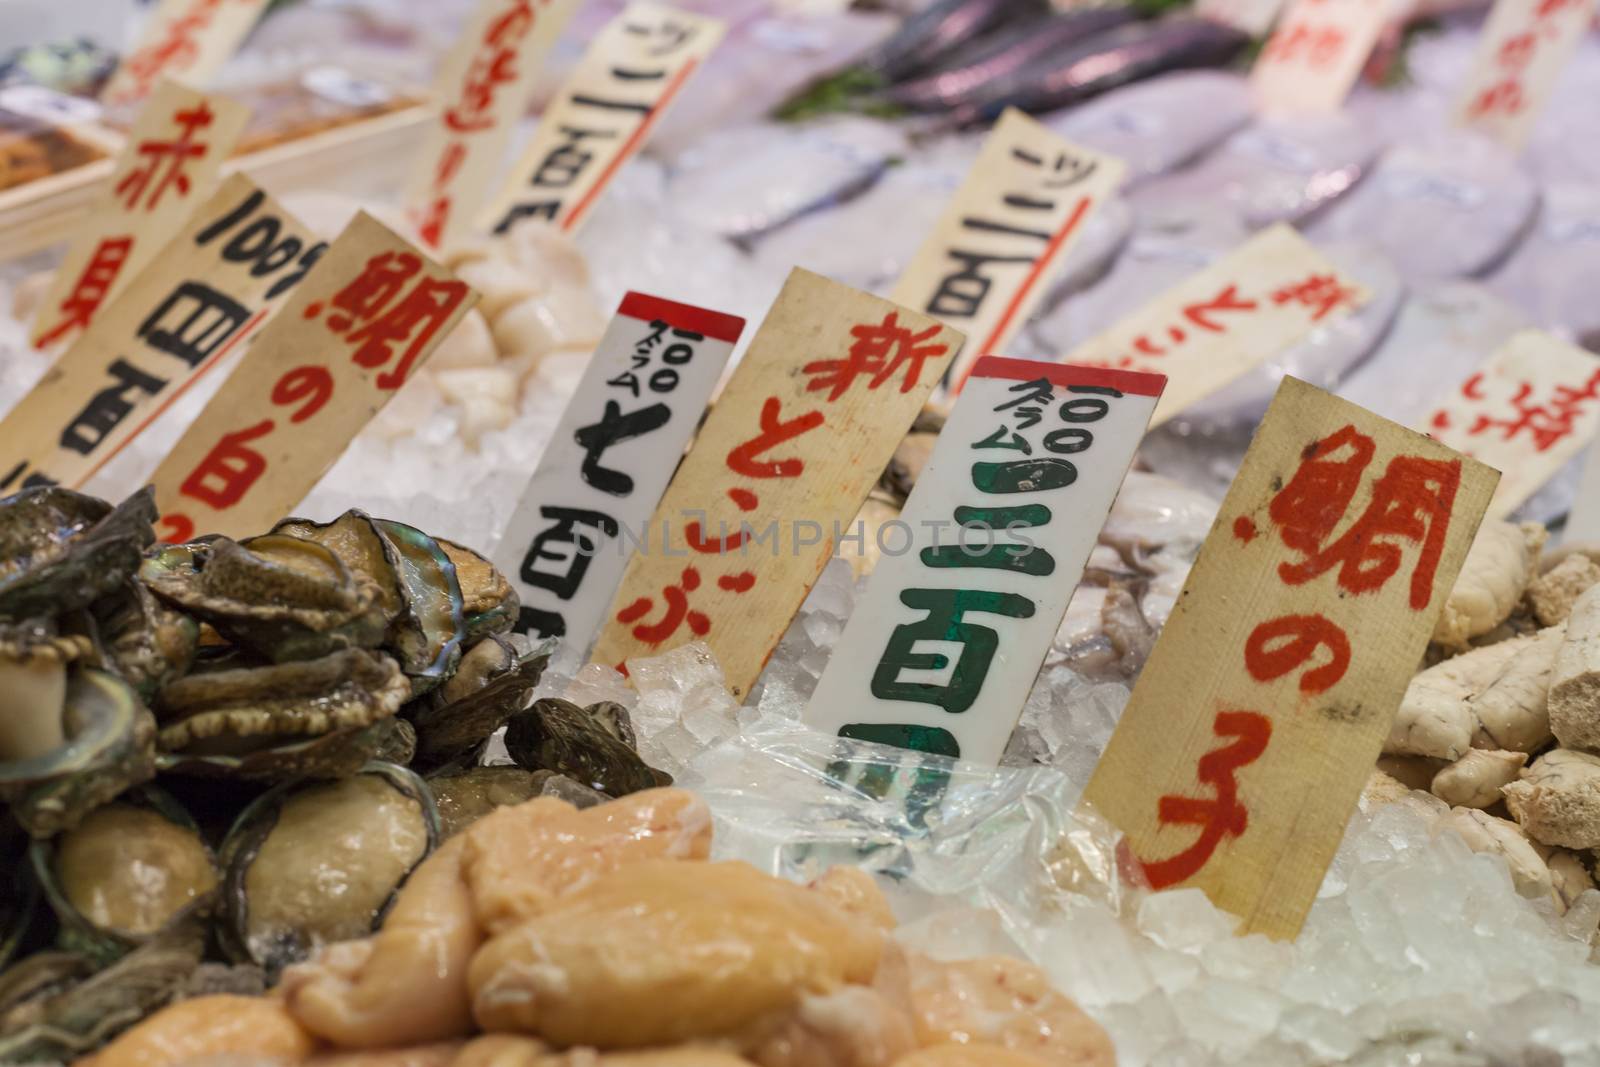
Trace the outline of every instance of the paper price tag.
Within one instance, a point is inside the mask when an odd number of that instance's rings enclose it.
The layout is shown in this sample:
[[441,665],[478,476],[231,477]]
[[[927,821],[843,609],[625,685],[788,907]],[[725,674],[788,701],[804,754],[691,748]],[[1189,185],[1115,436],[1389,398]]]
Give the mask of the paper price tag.
[[805,722],[824,732],[997,765],[1164,386],[1161,376],[987,357],[977,362],[898,520],[893,523],[902,550],[886,544],[863,601],[857,603],[805,713]]
[[468,231],[483,207],[495,175],[499,173],[513,132],[528,102],[545,57],[578,5],[578,0],[481,0],[469,24],[441,67],[434,92],[441,105],[420,149],[404,198],[409,216],[430,247],[449,247]]
[[243,131],[249,116],[247,107],[223,97],[205,95],[165,79],[144,105],[120,153],[106,189],[88,213],[56,271],[33,328],[32,343],[40,349],[75,337],[90,324],[98,310],[136,276],[214,189],[221,168]]
[[638,293],[628,293],[603,336],[507,528],[494,562],[517,586],[522,607],[518,630],[542,637],[561,637],[584,653],[597,634],[620,581],[632,544],[649,535],[646,525],[668,485],[745,324],[742,318]]
[[1243,918],[1242,932],[1292,939],[1301,927],[1494,490],[1497,473],[1428,439],[1293,378],[1284,379],[1085,793],[1085,800],[1125,833],[1126,847],[1156,889],[1182,885],[1203,888],[1216,905]]
[[1600,357],[1537,330],[1525,330],[1513,336],[1429,414],[1419,429],[1452,448],[1503,472],[1489,512],[1499,518],[1515,510],[1579,452],[1600,428]]
[[651,129],[697,67],[719,43],[725,31],[724,22],[652,3],[633,2],[597,36],[575,71],[542,116],[537,131],[503,190],[479,220],[479,228],[502,233],[523,217],[543,218],[569,231],[579,226],[614,175],[642,146]]
[[1345,276],[1287,224],[1278,224],[1256,235],[1239,248],[1153,300],[1066,356],[1067,363],[1164,374],[1169,381],[1151,423],[1157,426],[1294,344],[1319,324],[1363,304],[1370,296],[1362,286]]
[[150,15],[138,42],[113,73],[102,93],[102,102],[115,108],[137,104],[152,93],[162,76],[182,79],[192,85],[206,87],[229,59],[264,12],[270,0],[163,0]]
[[1477,54],[1456,111],[1457,122],[1488,132],[1514,150],[1521,149],[1549,98],[1563,69],[1569,63],[1594,15],[1596,0],[1498,0],[1485,24]]
[[313,269],[280,314],[269,322],[245,357],[151,477],[161,518],[158,532],[164,541],[183,542],[205,532],[238,538],[265,531],[302,500],[360,430],[412,375],[478,298],[470,288],[364,212],[356,216]]
[[1090,214],[1116,190],[1126,169],[1119,159],[1071,144],[1016,108],[1002,114],[963,184],[891,293],[894,302],[921,310],[962,331],[971,339],[951,371],[950,382],[958,384],[978,357],[1001,351],[1028,319]]
[[681,465],[626,569],[591,659],[615,666],[701,639],[712,646],[734,697],[745,697],[889,458],[964,339],[936,320],[798,268],[783,288]]
[[113,299],[0,424],[0,491],[51,483],[80,486],[190,386],[251,333],[277,304],[301,281],[327,247],[246,177],[237,174],[227,179],[150,262],[150,266]]
[[1293,0],[1260,53],[1250,77],[1257,109],[1268,114],[1314,114],[1338,111],[1368,59],[1391,12],[1390,0]]

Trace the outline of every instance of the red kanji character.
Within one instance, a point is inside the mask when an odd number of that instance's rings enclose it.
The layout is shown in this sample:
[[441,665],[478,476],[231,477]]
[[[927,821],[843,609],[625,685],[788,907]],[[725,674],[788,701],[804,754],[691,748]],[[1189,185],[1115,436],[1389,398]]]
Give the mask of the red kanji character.
[[[1268,509],[1285,545],[1307,556],[1301,563],[1280,563],[1279,576],[1288,585],[1300,585],[1338,566],[1338,587],[1355,595],[1381,589],[1402,565],[1402,548],[1396,541],[1415,543],[1419,548],[1418,560],[1411,574],[1409,604],[1417,611],[1428,605],[1461,473],[1460,460],[1431,460],[1416,456],[1395,456],[1373,486],[1372,497],[1363,513],[1332,543],[1324,545],[1345,512],[1374,453],[1372,440],[1347,426],[1309,447],[1291,481],[1275,496]],[[1348,458],[1332,460],[1329,455],[1348,446]]]
[[488,114],[499,86],[513,82],[517,79],[516,63],[518,45],[533,24],[534,18],[531,4],[525,0],[517,0],[511,9],[503,13],[488,26],[483,42],[487,47],[476,53],[463,81],[461,101],[446,112],[444,118],[448,127],[459,132],[469,133],[488,128],[492,123]]
[[1153,357],[1165,356],[1166,350],[1158,347],[1144,335],[1140,335],[1134,342],[1133,347],[1142,354]]
[[427,204],[415,221],[420,237],[431,248],[436,248],[441,244],[445,228],[454,199],[448,195],[437,197]]
[[1551,17],[1559,13],[1566,8],[1580,5],[1586,3],[1586,0],[1541,0],[1535,11],[1535,18],[1541,20]]
[[136,146],[142,164],[129,172],[116,187],[116,193],[124,199],[125,206],[130,210],[141,208],[140,199],[148,193],[148,199],[142,206],[145,211],[154,210],[167,187],[174,187],[180,197],[189,194],[191,184],[183,169],[189,160],[204,156],[207,143],[193,141],[196,130],[210,125],[215,116],[203,99],[193,109],[176,111],[174,118],[180,128],[180,133],[175,139],[166,141],[147,140]]
[[286,372],[273,387],[271,399],[274,404],[282,406],[305,401],[290,417],[291,423],[301,423],[321,409],[331,397],[334,387],[332,373],[325,367],[305,365]]
[[749,533],[748,528],[742,529],[730,536],[726,534],[726,524],[717,538],[706,538],[699,520],[686,525],[684,532],[685,541],[690,549],[703,554],[723,554],[738,551],[746,541]]
[[1467,107],[1468,117],[1479,118],[1496,113],[1513,115],[1521,111],[1524,105],[1524,100],[1521,86],[1515,79],[1511,78],[1498,83],[1481,92]]
[[37,343],[42,348],[52,344],[74,329],[86,329],[129,256],[133,239],[127,236],[105,238],[97,245],[71,292],[60,304],[63,320],[40,336]]
[[1316,69],[1325,69],[1337,63],[1346,44],[1346,33],[1337,27],[1325,26],[1318,29],[1310,45],[1309,64]]
[[1519,70],[1525,67],[1533,59],[1538,47],[1538,36],[1532,32],[1524,32],[1506,39],[1501,45],[1496,56],[1497,61],[1501,66]]
[[[331,298],[331,305],[336,311],[328,316],[327,325],[333,332],[343,333],[358,321],[366,321],[380,313],[403,290],[405,285],[421,268],[421,260],[416,255],[405,252],[383,252],[369,259],[361,273]],[[314,319],[324,311],[324,305],[320,301],[309,304],[304,313],[305,318]]]
[[1231,284],[1209,301],[1185,307],[1183,314],[1191,323],[1200,328],[1212,332],[1223,332],[1225,327],[1212,320],[1209,315],[1213,313],[1227,311],[1252,311],[1258,307],[1257,301],[1249,300],[1241,300],[1237,293],[1237,285]]
[[225,434],[181,484],[179,493],[201,501],[216,510],[225,510],[238,502],[267,468],[267,459],[246,444],[270,433],[275,423],[269,419],[245,429]]
[[1263,57],[1276,62],[1291,62],[1303,47],[1309,43],[1313,36],[1312,29],[1305,22],[1295,22],[1281,28],[1270,38],[1263,52]]
[[689,609],[687,594],[698,588],[701,580],[697,570],[691,566],[683,570],[679,584],[666,586],[661,593],[665,603],[665,612],[658,622],[650,624],[639,621],[653,609],[653,598],[641,597],[617,613],[616,620],[624,624],[639,623],[632,628],[632,634],[636,639],[653,647],[661,644],[673,635],[682,623],[687,622],[690,630],[697,636],[704,636],[710,629],[710,621],[703,613]]
[[412,364],[469,293],[466,283],[456,280],[440,280],[423,277],[397,305],[369,324],[350,333],[347,340],[360,343],[352,358],[357,365],[369,368],[384,366],[394,354],[391,343],[410,341],[395,366],[376,377],[375,384],[381,389],[396,389],[405,382]]
[[1161,889],[1189,879],[1203,868],[1224,838],[1242,836],[1248,825],[1248,811],[1239,800],[1235,772],[1257,760],[1265,751],[1271,736],[1271,723],[1264,715],[1249,711],[1221,711],[1214,718],[1213,733],[1220,738],[1237,739],[1200,757],[1197,772],[1198,781],[1215,789],[1216,797],[1208,799],[1169,795],[1159,798],[1157,820],[1160,825],[1193,825],[1203,828],[1195,842],[1178,854],[1159,862],[1140,861],[1152,889]]
[[1312,320],[1317,322],[1346,303],[1354,307],[1355,288],[1342,286],[1334,274],[1313,274],[1305,280],[1283,287],[1272,294],[1272,301],[1277,307],[1293,302],[1313,309]]
[[734,448],[727,454],[726,465],[735,472],[753,478],[790,478],[799,476],[804,471],[804,462],[799,457],[760,462],[757,457],[785,441],[798,437],[824,423],[824,414],[816,411],[805,413],[787,422],[780,420],[780,400],[774,396],[765,400],[760,416],[760,435]]
[[872,375],[867,387],[873,391],[883,384],[904,364],[910,364],[900,386],[900,393],[910,392],[917,385],[924,361],[943,355],[949,347],[943,344],[922,344],[942,329],[937,323],[918,333],[898,324],[898,312],[890,312],[879,325],[859,324],[851,328],[851,334],[855,339],[845,360],[823,360],[804,365],[804,373],[815,376],[807,386],[808,391],[832,390],[827,398],[830,402],[841,397],[859,376]]
[[1273,681],[1303,665],[1322,647],[1326,647],[1330,655],[1329,662],[1307,671],[1298,682],[1301,691],[1308,694],[1325,692],[1343,677],[1351,661],[1351,650],[1347,635],[1339,626],[1320,614],[1280,616],[1258,625],[1247,638],[1245,649],[1245,664],[1252,677],[1261,682]]
[[142,99],[149,93],[159,75],[170,66],[188,67],[199,53],[195,36],[209,24],[212,10],[220,0],[197,0],[188,12],[168,24],[164,37],[135,52],[125,60],[123,68],[135,84],[108,102],[115,104],[129,103]]
[[1533,386],[1524,381],[1510,401],[1517,415],[1509,419],[1496,419],[1488,415],[1479,415],[1467,432],[1474,437],[1492,428],[1504,431],[1501,440],[1510,440],[1525,431],[1537,452],[1544,452],[1573,433],[1576,420],[1582,415],[1584,402],[1600,398],[1600,372],[1595,372],[1581,388],[1558,384],[1548,405],[1528,404]]

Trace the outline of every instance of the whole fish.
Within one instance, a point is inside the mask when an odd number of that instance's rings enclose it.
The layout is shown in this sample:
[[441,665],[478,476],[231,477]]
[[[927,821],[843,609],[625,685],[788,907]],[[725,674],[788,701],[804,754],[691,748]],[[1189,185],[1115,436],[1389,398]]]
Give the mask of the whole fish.
[[1133,21],[1137,14],[1129,6],[1085,9],[1010,25],[980,41],[934,71],[892,87],[883,93],[884,98],[908,110],[923,112],[945,112],[982,97],[985,87],[1009,78],[1033,64],[1102,33]]
[[897,81],[928,67],[964,44],[1012,19],[1041,13],[1047,9],[1043,0],[937,0],[906,21],[899,30],[868,56],[864,63],[867,69],[888,82]]
[[1123,25],[1042,57],[1014,72],[981,86],[958,105],[954,115],[959,125],[993,121],[1006,107],[1015,106],[1037,114],[1076,103],[1099,93],[1165,71],[1225,64],[1250,41],[1244,32],[1204,18],[1182,15],[1151,22]]

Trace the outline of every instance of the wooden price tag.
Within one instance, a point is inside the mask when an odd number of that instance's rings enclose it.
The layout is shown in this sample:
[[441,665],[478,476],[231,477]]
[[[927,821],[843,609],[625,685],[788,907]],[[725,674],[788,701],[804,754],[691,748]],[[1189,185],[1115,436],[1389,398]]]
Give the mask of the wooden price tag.
[[1375,46],[1392,8],[1388,0],[1293,0],[1260,53],[1250,76],[1257,109],[1266,114],[1312,114],[1338,111]]
[[692,73],[721,40],[726,28],[722,21],[647,2],[633,2],[600,32],[563,88],[542,115],[538,129],[504,189],[479,221],[480,228],[502,233],[523,217],[544,218],[567,230],[575,230],[619,169],[642,147],[646,137]]
[[1283,6],[1283,0],[1197,0],[1196,13],[1217,22],[1232,26],[1256,39],[1264,36],[1271,27]]
[[52,280],[33,329],[32,344],[42,348],[66,340],[88,326],[98,309],[134,278],[212,192],[224,160],[229,157],[249,117],[248,107],[223,97],[202,94],[169,80],[163,80],[143,107],[118,158],[108,184],[80,226]]
[[1595,0],[1497,0],[1482,32],[1481,42],[1456,110],[1457,121],[1481,130],[1520,151],[1594,16]]
[[48,483],[80,486],[190,386],[251,333],[308,271],[327,246],[245,177],[236,174],[225,181],[151,261],[149,266],[112,300],[0,424],[0,491]]
[[512,133],[527,104],[544,59],[578,5],[578,0],[481,0],[469,24],[442,65],[434,92],[441,105],[422,142],[405,196],[409,217],[431,248],[450,247],[470,226],[482,209],[494,176],[500,171]]
[[302,500],[365,424],[380,410],[479,298],[470,288],[364,212],[355,216],[280,313],[267,324],[247,354],[151,477],[161,518],[158,532],[165,541],[184,542],[201,533],[217,533],[236,538],[263,532]]
[[652,536],[630,560],[591,658],[610,666],[702,639],[715,651],[733,697],[745,697],[887,461],[965,338],[960,333],[924,315],[798,268],[790,276],[709,416],[649,524]]
[[805,714],[806,723],[825,732],[997,765],[1165,384],[1159,375],[987,357],[977,362],[899,518],[879,531],[882,558],[842,634]]
[[1278,224],[1256,235],[1233,252],[1170,289],[1066,356],[1067,363],[1162,373],[1169,381],[1151,423],[1157,426],[1294,344],[1320,323],[1363,304],[1370,296],[1363,286],[1344,276],[1288,224]]
[[239,46],[265,10],[271,0],[163,0],[148,17],[137,44],[116,69],[101,94],[102,101],[114,108],[138,104],[154,91],[161,76],[181,78],[193,85],[206,87]]
[[1513,511],[1579,452],[1600,428],[1600,357],[1532,328],[1515,334],[1430,413],[1420,429],[1452,448],[1504,472],[1490,507],[1490,515],[1500,518]]
[[745,324],[742,318],[638,293],[628,293],[605,332],[510,521],[493,562],[517,585],[522,607],[518,630],[542,637],[562,637],[585,653],[603,622],[625,567],[629,543],[638,543],[679,462]]
[[1294,378],[1285,379],[1269,409],[1084,796],[1126,834],[1126,844],[1154,887],[1199,886],[1216,905],[1243,918],[1242,932],[1295,937],[1313,900],[1494,490],[1496,471]]
[[1119,159],[1072,144],[1014,107],[1000,117],[966,179],[890,295],[896,303],[921,310],[964,332],[971,340],[952,368],[949,379],[958,385],[977,358],[1002,350],[1029,317],[1090,214],[1116,190],[1126,169]]

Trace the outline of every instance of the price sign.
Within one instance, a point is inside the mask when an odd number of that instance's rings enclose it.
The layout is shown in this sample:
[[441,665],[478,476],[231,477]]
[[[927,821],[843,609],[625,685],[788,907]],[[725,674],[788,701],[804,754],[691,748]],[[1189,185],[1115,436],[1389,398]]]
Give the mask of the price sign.
[[1303,923],[1491,497],[1498,476],[1491,468],[1290,377],[1274,399],[1087,789],[1084,799],[1125,833],[1126,848],[1156,890],[1178,885],[1202,887],[1215,905],[1243,918],[1242,932],[1292,939]]
[[1521,149],[1554,89],[1557,80],[1577,48],[1595,13],[1595,0],[1498,0],[1485,24],[1473,66],[1457,108],[1457,121],[1493,135],[1514,150]]
[[543,116],[535,135],[504,189],[479,221],[480,228],[502,233],[524,217],[544,218],[567,230],[577,228],[616,173],[642,146],[652,128],[692,74],[721,39],[726,29],[722,21],[647,2],[634,2],[604,28]]
[[1158,297],[1071,352],[1067,363],[1165,374],[1169,382],[1151,423],[1158,425],[1296,343],[1318,325],[1367,301],[1368,291],[1339,271],[1289,225],[1278,224]]
[[268,529],[306,495],[364,425],[382,408],[477,300],[470,288],[363,212],[344,230],[282,311],[269,322],[243,360],[152,476],[164,541],[187,542],[198,533],[218,533],[237,538]]
[[1165,384],[1158,375],[988,357],[978,360],[895,526],[898,551],[887,545],[864,599],[855,607],[804,716],[809,725],[829,733],[997,765]]
[[612,666],[701,639],[717,654],[732,695],[743,700],[838,542],[851,534],[846,528],[964,339],[961,334],[928,317],[798,268],[783,288],[664,496],[649,529],[657,537],[641,542],[626,569],[592,658]]
[[1511,513],[1583,449],[1600,428],[1600,357],[1537,330],[1525,330],[1511,337],[1429,414],[1420,429],[1447,445],[1503,472],[1489,512],[1497,518]]
[[1339,110],[1368,59],[1391,12],[1389,0],[1293,0],[1263,48],[1251,73],[1252,87],[1258,110],[1270,114],[1318,114]]
[[434,92],[441,105],[421,147],[405,198],[410,218],[431,248],[453,245],[482,209],[494,176],[499,171],[517,121],[526,108],[541,65],[560,32],[578,6],[578,0],[481,0],[462,37],[443,63]]
[[227,179],[127,287],[100,312],[28,395],[0,423],[0,491],[45,484],[81,485],[190,386],[258,327],[272,309],[303,279],[327,247],[243,175]]
[[561,637],[585,652],[598,631],[621,578],[630,545],[649,535],[646,525],[674,473],[745,323],[742,318],[638,293],[628,293],[603,336],[513,516],[493,562],[516,583],[522,607],[518,630],[542,637]]
[[270,0],[162,0],[149,17],[138,42],[114,72],[102,93],[102,102],[114,107],[133,106],[152,94],[162,76],[180,78],[192,85],[206,86],[229,59],[269,5]]
[[961,330],[972,340],[952,369],[952,381],[958,384],[978,357],[1002,350],[1029,317],[1089,216],[1114,192],[1127,168],[1117,159],[1068,142],[1017,109],[1009,109],[1001,116],[965,181],[890,295],[895,302],[923,311]]
[[203,95],[172,81],[163,81],[144,105],[117,160],[107,188],[92,207],[58,267],[33,328],[32,343],[41,349],[74,338],[89,325],[98,310],[143,269],[214,189],[223,161],[230,155],[248,120],[248,108],[224,97]]

